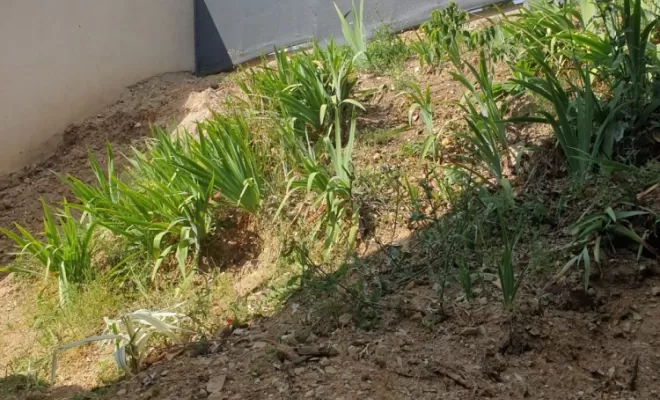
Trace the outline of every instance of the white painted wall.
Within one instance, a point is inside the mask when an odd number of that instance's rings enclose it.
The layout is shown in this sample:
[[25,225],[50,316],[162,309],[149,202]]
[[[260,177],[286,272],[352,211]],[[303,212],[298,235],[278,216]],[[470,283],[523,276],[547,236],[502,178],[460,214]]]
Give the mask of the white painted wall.
[[69,125],[97,112],[117,100],[123,88],[151,76],[166,72],[194,70],[194,31],[193,0],[0,0],[0,173],[11,172],[47,155],[60,133]]

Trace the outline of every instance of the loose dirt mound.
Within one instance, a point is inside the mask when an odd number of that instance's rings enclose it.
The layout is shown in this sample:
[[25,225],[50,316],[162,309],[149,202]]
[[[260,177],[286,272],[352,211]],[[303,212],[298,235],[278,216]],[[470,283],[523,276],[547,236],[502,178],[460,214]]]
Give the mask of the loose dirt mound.
[[[219,76],[198,79],[187,73],[174,73],[154,77],[126,89],[119,101],[98,115],[68,127],[56,152],[45,161],[31,165],[11,174],[0,177],[0,227],[11,227],[15,221],[33,232],[39,232],[43,226],[40,197],[50,204],[55,204],[67,196],[67,189],[53,173],[72,174],[86,182],[95,179],[88,165],[88,151],[93,152],[102,164],[105,160],[106,143],[111,143],[116,154],[126,153],[130,146],[138,144],[142,138],[150,134],[150,123],[164,127],[175,125],[185,117],[185,127],[192,127],[197,118],[203,119],[209,107],[220,103],[226,94],[226,86],[218,86]],[[5,237],[0,235],[0,265],[6,265],[12,258],[13,244]]]

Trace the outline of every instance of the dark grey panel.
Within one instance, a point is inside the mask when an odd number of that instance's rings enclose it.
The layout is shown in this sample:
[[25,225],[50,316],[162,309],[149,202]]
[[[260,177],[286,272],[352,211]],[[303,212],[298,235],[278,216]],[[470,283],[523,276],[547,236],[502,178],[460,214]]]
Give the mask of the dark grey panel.
[[[195,0],[195,28],[196,70],[198,75],[204,75],[231,69],[233,65],[253,59],[264,53],[270,53],[275,46],[292,46],[310,41],[314,37],[323,40],[333,36],[342,42],[341,26],[332,0]],[[448,0],[365,0],[365,24],[369,32],[383,22],[389,23],[396,29],[404,29],[417,25],[427,19],[432,10],[448,6]],[[461,8],[469,10],[496,3],[492,0],[457,0]],[[351,0],[335,0],[343,13],[351,9]]]

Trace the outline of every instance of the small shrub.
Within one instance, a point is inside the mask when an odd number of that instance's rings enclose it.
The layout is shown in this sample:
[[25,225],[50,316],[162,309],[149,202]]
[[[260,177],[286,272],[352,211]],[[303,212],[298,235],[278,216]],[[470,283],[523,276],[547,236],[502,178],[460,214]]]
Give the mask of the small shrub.
[[403,68],[403,64],[408,58],[410,54],[410,49],[402,39],[392,31],[390,26],[383,24],[373,32],[373,40],[369,42],[367,48],[367,57],[372,68],[382,71],[386,71]]
[[449,58],[454,64],[458,64],[460,56],[460,49],[469,41],[470,33],[463,28],[469,19],[467,12],[460,9],[457,4],[452,1],[447,8],[435,10],[431,14],[431,19],[421,25],[420,29],[423,33],[423,38],[418,36],[418,41],[411,46],[412,50],[418,54],[421,67],[427,65],[432,68],[437,68],[441,62]]

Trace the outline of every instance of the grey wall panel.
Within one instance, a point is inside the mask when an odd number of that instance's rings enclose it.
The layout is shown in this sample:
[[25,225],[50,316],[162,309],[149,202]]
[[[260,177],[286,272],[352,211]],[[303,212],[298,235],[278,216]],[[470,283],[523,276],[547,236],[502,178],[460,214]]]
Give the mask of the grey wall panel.
[[[195,0],[195,32],[196,70],[198,75],[204,75],[231,69],[233,65],[253,59],[264,53],[271,53],[274,47],[291,46],[307,42],[314,37],[320,40],[328,39],[333,36],[341,41],[341,26],[332,0]],[[365,0],[365,24],[369,33],[382,22],[391,23],[395,29],[403,29],[417,25],[427,19],[432,10],[448,6],[448,0]],[[492,0],[457,0],[462,9],[475,9],[496,2]],[[351,10],[351,0],[335,0],[343,13]]]

